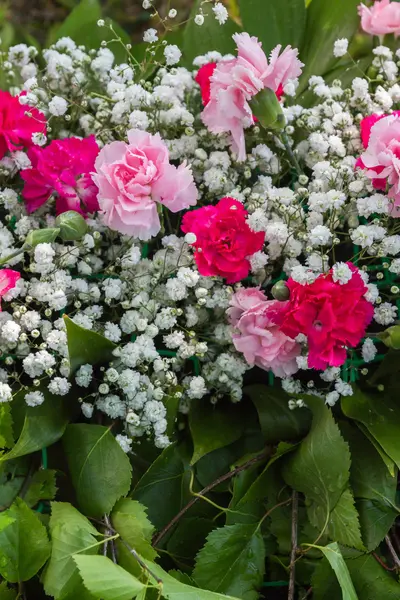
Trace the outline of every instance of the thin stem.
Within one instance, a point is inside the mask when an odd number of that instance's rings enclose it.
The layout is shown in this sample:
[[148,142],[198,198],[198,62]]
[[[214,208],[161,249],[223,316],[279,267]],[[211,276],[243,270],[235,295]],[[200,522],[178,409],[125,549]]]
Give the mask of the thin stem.
[[396,567],[398,570],[400,567],[400,560],[393,546],[390,538],[389,535],[385,535],[385,541],[387,545]]
[[288,137],[285,131],[281,131],[281,140],[285,147],[286,151],[293,166],[296,170],[298,175],[302,175],[303,173],[296,156],[295,155],[289,143]]
[[290,574],[289,579],[288,600],[294,600],[295,590],[295,567],[297,548],[298,522],[298,493],[293,489],[292,496],[292,517],[291,540],[291,553],[289,570]]
[[136,551],[136,550],[131,547],[126,541],[121,538],[120,539],[121,542],[134,557],[139,564],[159,585],[163,583],[162,579],[161,579],[151,571]]
[[253,458],[229,472],[221,476],[197,493],[195,497],[190,500],[181,510],[153,539],[153,546],[156,547],[165,536],[176,524],[191,507],[202,497],[221,483],[226,481],[232,478],[239,473],[245,470],[251,466],[263,460],[268,456],[269,448],[266,448],[261,454]]
[[396,567],[391,568],[386,565],[378,555],[374,552],[373,551],[372,555],[379,564],[387,571],[395,571],[396,569]]
[[[117,560],[116,549],[115,544],[113,538],[110,542],[110,546],[112,559],[115,564],[117,564]],[[104,518],[105,523],[107,528],[105,533],[110,536],[113,532],[109,518],[106,514]],[[106,556],[107,554],[108,540],[106,540],[104,546],[104,555]]]
[[12,253],[5,257],[0,260],[0,265],[7,264],[8,261],[9,263],[9,260],[21,254],[26,250],[24,249],[26,248],[22,247],[16,250]]

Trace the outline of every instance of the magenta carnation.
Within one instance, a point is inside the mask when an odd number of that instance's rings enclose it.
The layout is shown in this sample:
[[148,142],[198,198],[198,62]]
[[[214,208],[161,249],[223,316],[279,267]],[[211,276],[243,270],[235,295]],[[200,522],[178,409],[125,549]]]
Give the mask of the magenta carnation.
[[195,259],[200,274],[206,276],[220,276],[226,278],[227,283],[235,283],[246,277],[250,269],[249,257],[263,248],[265,232],[254,232],[246,222],[247,212],[240,202],[232,198],[227,197],[221,199],[216,206],[209,205],[193,211],[188,212],[184,215],[182,223],[182,231],[186,233],[193,233],[196,237],[196,241],[192,244],[196,250]]
[[[10,290],[15,287],[17,282],[21,276],[19,272],[9,269],[0,269],[0,299]],[[1,310],[1,303],[0,305],[0,312]]]
[[364,334],[367,326],[372,321],[374,310],[373,305],[365,299],[364,295],[368,290],[357,268],[352,263],[347,263],[352,272],[352,278],[345,284],[333,281],[332,270],[325,274],[321,274],[313,283],[303,285],[290,278],[287,283],[290,293],[290,299],[286,304],[284,310],[276,314],[276,323],[280,325],[282,332],[294,339],[299,333],[307,336],[309,352],[308,364],[310,368],[325,369],[329,366],[341,366],[346,360],[346,348],[357,346]]
[[228,61],[219,61],[210,78],[210,93],[206,88],[202,77],[201,84],[203,97],[210,98],[204,109],[202,115],[203,122],[215,134],[230,132],[233,140],[233,149],[238,155],[238,160],[244,160],[246,155],[244,132],[244,128],[250,126],[254,121],[249,102],[261,89],[268,88],[279,93],[288,80],[297,78],[301,73],[302,64],[297,57],[298,51],[287,46],[280,55],[281,45],[272,50],[269,61],[263,51],[261,42],[247,33],[240,33],[233,36],[238,48],[238,57]]
[[274,300],[269,301],[260,290],[252,288],[241,289],[232,296],[231,303],[228,313],[232,325],[235,329],[232,339],[236,349],[243,354],[249,365],[255,365],[265,370],[271,370],[276,376],[283,377],[293,375],[298,369],[296,358],[300,353],[300,347],[298,343],[284,334],[275,322],[277,314],[284,310],[286,303]]
[[4,157],[7,152],[18,151],[33,145],[32,138],[33,133],[46,133],[46,118],[40,111],[33,107],[21,104],[18,97],[12,96],[9,92],[0,90],[0,160]]
[[99,189],[98,201],[107,226],[121,233],[133,236],[145,241],[156,235],[161,227],[156,204],[161,203],[174,213],[196,204],[198,195],[190,168],[184,163],[176,167],[170,163],[168,149],[158,133],[154,135],[141,130],[130,130],[128,134],[128,143],[116,141],[105,146],[101,151],[96,161],[94,179]]
[[99,150],[94,135],[81,139],[73,137],[59,140],[53,140],[46,148],[33,147],[27,152],[33,167],[20,172],[25,183],[22,193],[28,213],[35,211],[41,206],[54,194],[56,198],[56,208],[57,214],[70,210],[74,210],[84,214],[98,211],[97,188],[92,181],[91,172],[94,168],[95,160]]

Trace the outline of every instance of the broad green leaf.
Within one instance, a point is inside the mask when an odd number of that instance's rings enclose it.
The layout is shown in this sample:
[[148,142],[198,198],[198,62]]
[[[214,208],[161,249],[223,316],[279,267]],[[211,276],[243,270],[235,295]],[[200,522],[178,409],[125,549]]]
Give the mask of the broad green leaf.
[[268,55],[274,47],[281,43],[283,48],[289,45],[296,48],[300,48],[303,38],[306,22],[306,9],[304,0],[281,0],[278,2],[265,2],[265,0],[239,0],[240,14],[244,30],[250,34],[257,36],[262,43],[264,52]]
[[361,422],[357,422],[358,427],[360,430],[371,443],[374,447],[378,453],[385,464],[388,471],[391,477],[394,477],[397,470],[396,464],[394,462],[387,454],[380,445],[377,441],[370,433],[368,430]]
[[0,585],[0,600],[16,600],[17,595],[17,591],[14,589],[8,587],[6,582],[2,582]]
[[191,498],[187,491],[190,477],[190,466],[182,457],[176,445],[170,444],[151,465],[139,481],[131,494],[133,498],[146,506],[150,520],[158,530],[162,529],[181,509]]
[[0,512],[1,512],[8,508],[19,494],[29,470],[29,464],[25,457],[11,461],[0,463]]
[[35,506],[40,500],[53,500],[57,492],[56,481],[56,470],[39,470],[33,474],[29,487],[24,498],[27,505],[31,507]]
[[312,524],[322,529],[327,520],[328,515],[332,512],[346,488],[349,479],[350,455],[348,444],[343,440],[338,427],[333,418],[331,410],[326,406],[322,400],[316,397],[307,396],[307,403],[313,413],[313,418],[311,430],[292,455],[288,457],[283,469],[283,476],[287,484],[296,490],[304,494],[309,505],[308,513]]
[[283,390],[263,385],[257,384],[244,387],[244,393],[250,397],[256,408],[258,413],[261,428],[265,439],[267,443],[277,443],[281,441],[288,441],[300,439],[309,431],[311,423],[311,414],[308,409],[304,409],[292,411],[288,407],[288,401],[290,398]]
[[97,541],[98,532],[85,517],[71,505],[67,503],[53,502],[50,523],[52,546],[51,558],[44,574],[44,587],[47,595],[53,596],[57,599],[69,599],[80,598],[78,591],[82,590],[83,584],[75,563],[72,557],[77,551],[83,551],[87,554],[96,554],[100,548],[94,545]]
[[86,588],[94,595],[104,600],[132,600],[146,586],[131,574],[118,565],[113,563],[110,559],[104,556],[87,556],[80,554],[75,554],[73,558],[77,566]]
[[341,496],[330,515],[327,531],[329,538],[347,546],[362,550],[364,547],[361,536],[359,520],[357,511],[354,505],[354,499],[350,489],[346,489]]
[[67,458],[72,481],[76,492],[78,503],[83,512],[93,517],[100,517],[110,512],[117,501],[129,492],[131,480],[131,463],[111,433],[109,428],[98,425],[84,424],[69,425],[63,438],[63,442]]
[[0,574],[8,581],[14,583],[31,579],[45,563],[50,554],[50,545],[46,530],[35,513],[18,497],[11,507],[3,514],[13,519],[12,523],[0,531]]
[[9,448],[13,445],[14,441],[13,436],[13,432],[11,412],[11,405],[8,403],[0,403],[0,448]]
[[358,558],[346,560],[350,575],[357,593],[360,600],[398,600],[400,597],[400,584],[386,571],[382,567],[371,555],[365,555]]
[[356,506],[359,516],[363,540],[366,547],[369,551],[374,551],[384,538],[391,528],[395,520],[399,513],[393,506],[377,501],[360,498],[356,500]]
[[257,525],[236,524],[217,529],[211,532],[204,547],[197,556],[193,577],[198,585],[216,592],[235,595],[244,600],[256,600],[259,596],[257,589],[262,584],[265,566],[265,549],[263,539]]
[[393,461],[400,467],[400,445],[398,441],[400,434],[400,408],[395,398],[384,393],[368,394],[363,392],[356,387],[352,396],[342,397],[341,407],[344,413],[347,417],[361,422],[367,429]]
[[[22,430],[16,443],[12,449],[7,453],[0,457],[0,461],[8,460],[29,454],[53,444],[61,438],[72,415],[73,408],[71,395],[62,397],[50,394],[45,385],[40,388],[45,397],[45,401],[41,405],[33,407],[29,407],[25,405],[23,409],[25,413]],[[20,404],[24,403],[24,397],[27,391],[23,390],[16,395],[13,402]]]
[[326,0],[312,0],[307,12],[307,21],[303,44],[300,55],[301,60],[305,65],[299,88],[299,94],[307,87],[308,80],[311,75],[323,75],[334,67],[338,61],[333,55],[333,46],[336,39],[341,38],[351,39],[359,27],[359,17],[357,11],[358,0],[335,0],[335,2],[326,2]]
[[176,563],[179,565],[192,567],[194,562],[195,556],[199,552],[206,542],[207,537],[216,527],[215,522],[210,519],[198,517],[191,517],[181,519],[173,533],[169,539],[167,545],[167,550],[173,557]]
[[195,464],[200,458],[216,449],[227,446],[240,438],[243,433],[246,422],[244,413],[240,404],[232,404],[228,410],[224,407],[218,404],[214,406],[206,399],[204,400],[197,400],[192,403],[189,417],[189,421],[194,447],[194,452],[192,457],[191,464]]
[[[155,575],[163,581],[162,596],[169,600],[239,600],[239,597],[234,597],[190,586],[185,583],[183,583],[163,570],[160,566],[150,561],[144,560],[147,566],[151,571]],[[154,579],[150,581],[154,584]],[[240,600],[245,600],[242,596]]]
[[115,506],[111,516],[111,521],[113,526],[120,535],[123,540],[127,543],[146,559],[153,560],[157,557],[157,553],[151,545],[151,542],[155,529],[147,516],[146,508],[138,502],[127,498],[122,498]]
[[337,578],[330,564],[326,558],[319,561],[312,575],[311,583],[312,587],[312,600],[343,600],[343,593]]
[[343,596],[343,600],[358,600],[358,598],[351,579],[348,568],[343,558],[343,556],[337,543],[333,543],[323,547],[318,547],[327,559],[335,573],[341,587]]
[[[240,29],[230,18],[222,27],[217,21],[212,11],[212,5],[203,3],[203,0],[194,0],[190,19],[185,29],[183,39],[183,57],[189,69],[195,57],[206,53],[212,50],[218,51],[222,54],[234,53],[235,49],[235,44],[231,36]],[[204,25],[200,26],[196,25],[194,21],[194,16],[198,13],[201,6],[205,19]]]
[[115,348],[115,344],[100,334],[84,328],[73,322],[68,316],[64,315],[64,319],[66,327],[69,356],[72,374],[82,365],[87,364],[95,365],[100,363],[104,363],[112,359],[113,355],[112,353]]

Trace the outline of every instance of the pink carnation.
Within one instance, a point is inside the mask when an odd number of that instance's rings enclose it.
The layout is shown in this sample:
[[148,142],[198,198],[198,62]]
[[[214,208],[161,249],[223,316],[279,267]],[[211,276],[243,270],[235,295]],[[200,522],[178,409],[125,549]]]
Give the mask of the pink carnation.
[[281,331],[279,327],[275,322],[277,313],[279,314],[285,307],[286,303],[274,300],[270,302],[259,289],[250,288],[248,289],[241,289],[232,296],[231,307],[228,311],[231,323],[236,331],[232,336],[233,342],[237,350],[242,353],[250,366],[255,365],[265,370],[271,370],[276,376],[283,377],[293,375],[298,369],[296,358],[300,353],[300,345]]
[[313,283],[303,285],[290,278],[287,283],[290,293],[290,298],[283,311],[277,314],[276,321],[286,335],[295,338],[299,333],[307,336],[309,352],[308,364],[310,368],[325,369],[329,366],[341,366],[346,360],[346,348],[357,346],[364,334],[367,326],[371,322],[374,312],[373,305],[364,298],[367,288],[357,268],[352,263],[346,263],[352,271],[352,277],[345,285],[333,280],[332,271],[326,274],[321,274]]
[[129,143],[116,141],[105,146],[100,152],[95,165],[96,172],[93,177],[99,189],[98,201],[104,216],[104,221],[111,229],[146,241],[160,232],[160,222],[157,209],[157,203],[161,203],[174,213],[196,204],[198,195],[190,168],[184,163],[176,167],[170,163],[168,149],[158,133],[154,135],[138,130],[130,130],[128,134]]
[[366,176],[370,178],[375,188],[385,190],[389,184],[390,188],[387,196],[394,200],[391,209],[391,213],[393,217],[400,217],[400,112],[396,111],[392,115],[386,116],[373,115],[364,119],[361,125],[361,131],[363,143],[367,142],[367,146],[366,150],[356,162],[356,166],[366,170]]
[[380,1],[375,1],[373,5],[369,8],[363,4],[359,4],[358,11],[361,18],[361,26],[364,31],[372,35],[382,36],[393,33],[396,37],[400,35],[400,3],[395,1],[390,3],[390,0],[382,0]]
[[[36,133],[46,133],[46,120],[44,115],[38,110],[30,106],[21,104],[18,97],[12,96],[9,92],[0,90],[0,160],[4,157],[7,152],[18,151],[32,146],[32,135]],[[28,112],[31,116],[24,114]]]
[[22,193],[28,213],[35,211],[47,201],[52,195],[56,195],[56,208],[57,214],[70,210],[74,210],[84,214],[98,211],[97,188],[94,184],[90,173],[94,168],[95,160],[99,150],[94,135],[81,139],[73,137],[59,140],[53,140],[46,148],[33,147],[27,152],[33,167],[20,172],[25,183]]
[[246,221],[247,213],[242,204],[236,200],[228,197],[220,200],[216,206],[209,205],[193,211],[188,212],[184,215],[182,223],[182,231],[186,233],[194,233],[197,239],[192,245],[196,248],[195,259],[200,274],[206,276],[220,276],[226,278],[227,283],[234,283],[246,277],[250,269],[249,257],[263,248],[265,233],[252,231]]
[[[19,272],[9,269],[0,269],[0,299],[10,290],[14,288],[17,282],[21,276]],[[1,310],[1,303],[0,305],[0,312]]]
[[271,53],[269,61],[262,49],[262,44],[254,37],[250,37],[248,33],[241,33],[233,36],[238,48],[238,57],[228,61],[219,61],[210,78],[210,99],[203,110],[202,117],[204,123],[212,132],[218,134],[230,131],[233,140],[232,147],[238,155],[238,160],[244,160],[246,155],[244,129],[254,123],[249,101],[264,88],[269,88],[278,93],[282,92],[282,87],[288,80],[297,78],[301,73],[302,64],[297,57],[298,51],[287,46],[279,56],[281,45],[277,46]]

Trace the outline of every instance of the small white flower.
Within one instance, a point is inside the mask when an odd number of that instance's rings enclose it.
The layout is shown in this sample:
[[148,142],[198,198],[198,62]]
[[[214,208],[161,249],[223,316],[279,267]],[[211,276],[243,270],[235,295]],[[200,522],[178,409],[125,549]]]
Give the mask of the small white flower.
[[372,361],[375,357],[377,353],[377,349],[374,344],[372,340],[370,338],[366,338],[362,346],[362,356],[365,362],[367,363]]
[[182,55],[182,53],[178,46],[174,45],[167,45],[164,50],[164,54],[166,61],[167,66],[169,66],[174,65],[178,63]]
[[49,112],[54,116],[63,116],[66,112],[68,108],[68,104],[66,100],[63,98],[59,96],[54,96],[52,100],[49,102],[48,109],[49,107]]
[[184,238],[186,243],[189,244],[193,244],[196,242],[197,238],[196,234],[192,233],[193,232],[188,232],[185,236]]
[[197,14],[194,19],[195,24],[199,26],[202,26],[204,23],[204,16],[201,14]]
[[115,438],[118,443],[123,451],[126,453],[130,452],[131,450],[132,443],[132,439],[124,435],[118,434]]
[[13,399],[12,398],[12,392],[11,388],[8,384],[0,382],[0,403],[3,402],[8,402]]
[[347,283],[351,280],[352,276],[352,272],[348,265],[344,262],[340,262],[335,264],[332,268],[332,275],[333,281],[337,282],[342,285]]
[[325,400],[326,404],[330,406],[334,406],[340,396],[338,392],[337,391],[334,391],[330,392],[326,395]]
[[38,146],[43,146],[46,144],[47,140],[46,135],[42,133],[38,132],[32,134],[32,143]]
[[171,9],[168,14],[168,17],[172,19],[174,19],[177,15],[177,10],[175,9]]
[[218,1],[212,9],[214,13],[216,19],[220,25],[223,25],[228,19],[228,12],[226,8],[222,3],[219,2]]
[[44,401],[45,399],[43,393],[39,391],[32,391],[34,392],[30,392],[25,395],[25,401],[28,406],[33,407],[41,405]]
[[340,38],[342,39],[337,39],[334,44],[334,48],[333,53],[336,58],[339,58],[343,56],[347,53],[349,43],[347,39],[345,38]]
[[149,0],[143,0],[142,5],[142,7],[146,10],[150,9],[152,6],[151,1]]
[[149,28],[149,29],[145,31],[143,37],[143,41],[147,43],[154,43],[158,41],[158,35],[157,30],[153,28]]
[[106,22],[102,19],[100,19],[97,21],[97,25],[100,27],[104,27],[105,23]]

